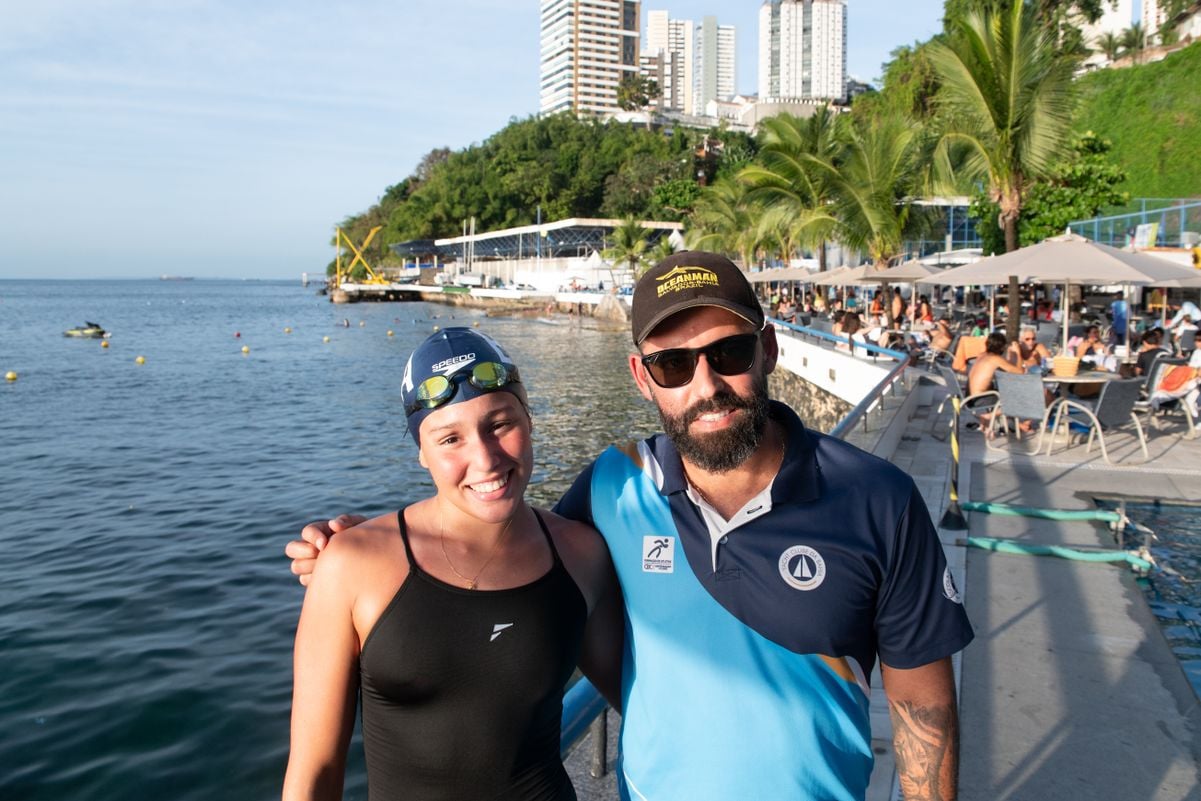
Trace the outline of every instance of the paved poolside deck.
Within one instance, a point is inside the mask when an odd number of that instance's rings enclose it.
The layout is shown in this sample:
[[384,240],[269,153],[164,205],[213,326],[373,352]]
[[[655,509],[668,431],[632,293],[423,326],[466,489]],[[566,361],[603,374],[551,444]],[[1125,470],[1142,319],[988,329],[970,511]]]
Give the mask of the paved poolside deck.
[[[1182,672],[1127,567],[1036,556],[1015,556],[962,547],[965,536],[1003,537],[1031,543],[1115,548],[1113,533],[1100,523],[1051,521],[968,513],[969,531],[939,530],[976,631],[976,639],[956,660],[960,684],[962,742],[960,796],[963,801],[1108,801],[1201,799],[1201,704]],[[979,432],[964,432],[961,441],[960,493],[962,498],[1062,509],[1087,509],[1098,496],[1201,502],[1201,440],[1184,440],[1182,421],[1148,433],[1151,460],[1143,464],[1134,437],[1121,432],[1111,440],[1110,454],[1119,466],[1106,465],[1097,448],[1086,455],[1084,445],[1059,444],[1050,455],[1025,456],[1019,444],[1000,452],[987,449]],[[949,411],[935,413],[942,389],[916,386],[922,377],[910,375],[913,396],[889,398],[883,417],[849,438],[880,453],[911,473],[937,522],[947,505],[951,463],[946,434]],[[868,801],[898,798],[891,751],[891,726],[877,673],[873,678],[872,723],[877,762]],[[586,777],[591,748],[585,743],[567,761],[581,800],[617,798],[613,773],[598,781]],[[610,739],[616,738],[617,718],[611,713]],[[609,750],[610,771],[616,754],[615,739]]]

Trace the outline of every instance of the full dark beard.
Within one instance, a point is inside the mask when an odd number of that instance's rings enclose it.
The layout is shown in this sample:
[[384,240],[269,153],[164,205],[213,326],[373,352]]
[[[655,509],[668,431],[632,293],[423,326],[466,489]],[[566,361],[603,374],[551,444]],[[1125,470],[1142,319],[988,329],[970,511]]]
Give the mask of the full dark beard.
[[[751,395],[744,398],[727,390],[698,403],[679,416],[670,416],[660,408],[659,413],[664,430],[682,457],[706,471],[721,473],[730,471],[745,462],[755,451],[762,440],[769,414],[769,401],[765,376],[756,379]],[[690,424],[703,414],[724,409],[739,409],[747,411],[729,429],[694,436],[689,430]]]

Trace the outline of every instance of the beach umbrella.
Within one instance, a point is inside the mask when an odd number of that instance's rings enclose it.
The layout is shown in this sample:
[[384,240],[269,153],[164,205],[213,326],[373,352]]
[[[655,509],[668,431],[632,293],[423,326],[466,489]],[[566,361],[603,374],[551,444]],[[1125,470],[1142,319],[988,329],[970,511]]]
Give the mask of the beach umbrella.
[[1023,283],[1064,283],[1062,323],[1064,351],[1067,349],[1067,302],[1069,285],[1095,284],[1154,285],[1164,281],[1187,280],[1197,277],[1195,271],[1157,256],[1113,248],[1070,233],[1004,254],[990,257],[919,280],[918,283],[935,283],[947,285],[1004,284],[1014,275]]

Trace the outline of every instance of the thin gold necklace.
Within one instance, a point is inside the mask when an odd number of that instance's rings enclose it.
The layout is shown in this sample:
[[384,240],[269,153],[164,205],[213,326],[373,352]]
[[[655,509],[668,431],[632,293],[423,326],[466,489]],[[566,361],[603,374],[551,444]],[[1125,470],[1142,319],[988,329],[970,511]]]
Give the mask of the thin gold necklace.
[[467,583],[467,590],[475,590],[478,586],[478,580],[497,553],[516,515],[511,516],[494,544],[487,558],[474,577],[470,578],[459,572],[451,560],[445,547],[444,530],[444,514],[443,509],[439,503],[439,536],[441,548],[444,558],[453,573],[460,579]]

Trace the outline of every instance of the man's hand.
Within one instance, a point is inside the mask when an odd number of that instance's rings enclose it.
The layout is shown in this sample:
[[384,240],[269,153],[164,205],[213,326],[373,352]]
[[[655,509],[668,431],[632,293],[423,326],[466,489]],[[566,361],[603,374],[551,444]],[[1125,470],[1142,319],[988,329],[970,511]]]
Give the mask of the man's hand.
[[305,526],[301,533],[302,539],[288,542],[285,548],[285,555],[292,560],[291,571],[298,576],[301,584],[307,586],[317,558],[328,542],[329,538],[336,534],[358,525],[366,520],[364,516],[352,514],[345,514],[327,521],[316,521]]

